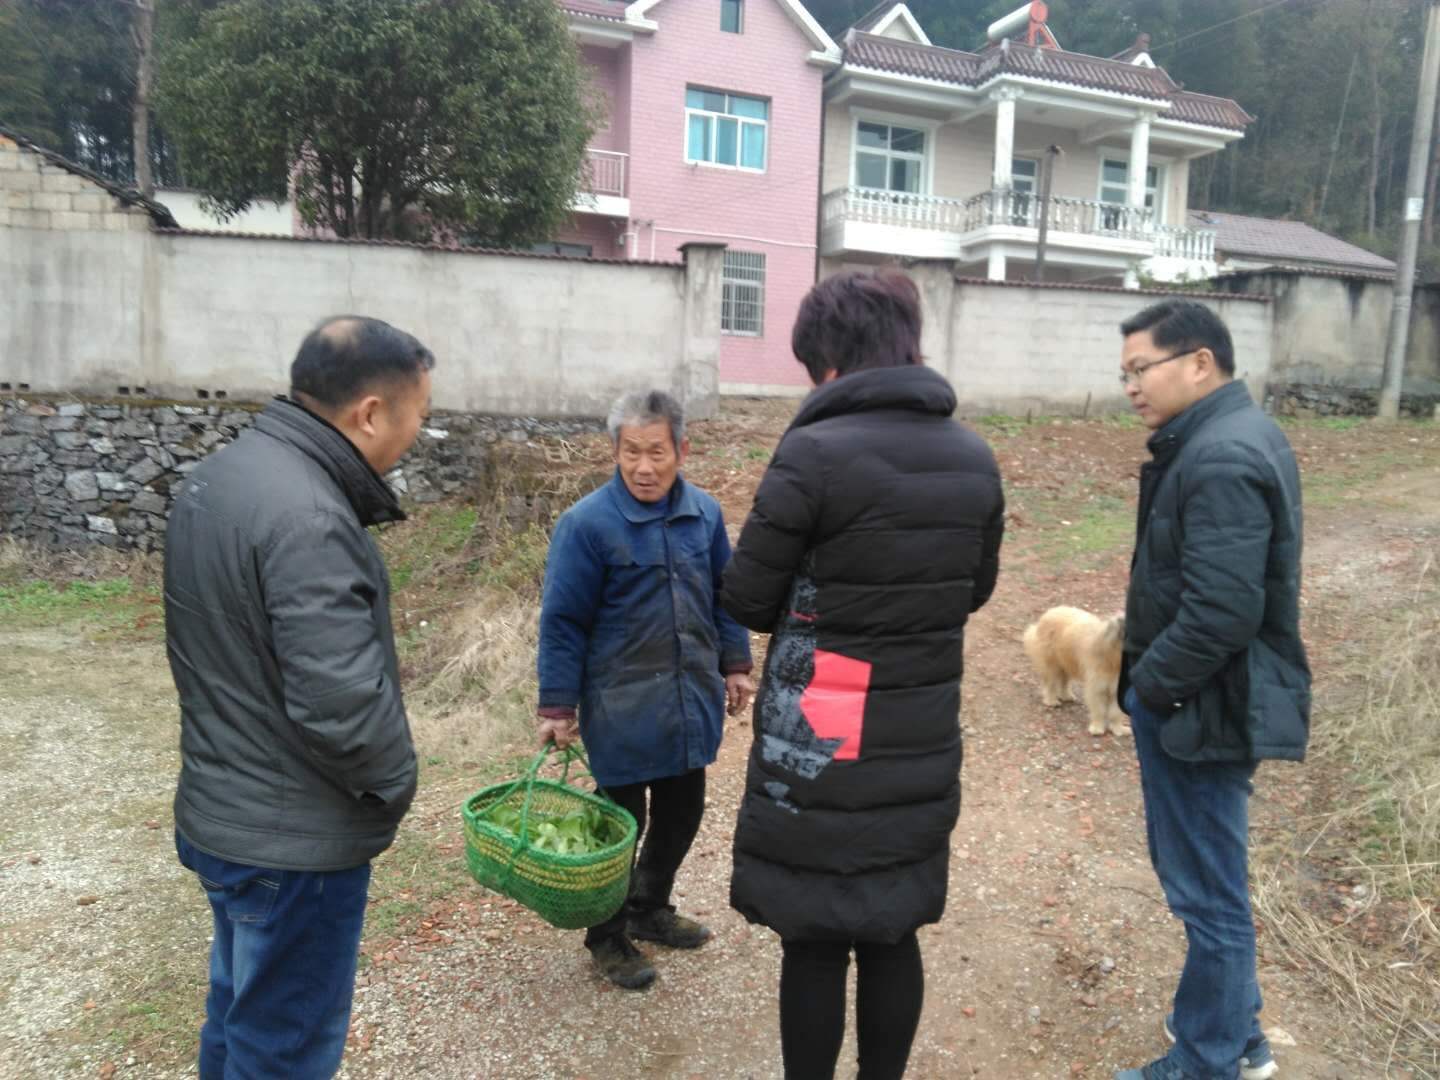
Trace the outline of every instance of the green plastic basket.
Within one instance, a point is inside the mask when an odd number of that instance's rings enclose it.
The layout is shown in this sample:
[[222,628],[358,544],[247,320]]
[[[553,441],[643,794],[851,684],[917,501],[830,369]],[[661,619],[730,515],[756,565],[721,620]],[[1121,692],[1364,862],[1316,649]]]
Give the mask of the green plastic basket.
[[[469,798],[463,806],[467,868],[477,882],[522,904],[559,929],[580,929],[600,924],[618,912],[627,899],[638,825],[630,813],[606,797],[581,791],[566,783],[572,760],[589,766],[579,749],[565,749],[565,770],[560,782],[538,778],[538,772],[550,751],[548,747],[538,754],[525,775],[515,781],[486,787]],[[529,824],[531,816],[561,816],[591,805],[624,827],[624,840],[589,854],[562,854],[536,849],[530,845]],[[522,810],[519,836],[487,819],[491,813],[507,804]]]

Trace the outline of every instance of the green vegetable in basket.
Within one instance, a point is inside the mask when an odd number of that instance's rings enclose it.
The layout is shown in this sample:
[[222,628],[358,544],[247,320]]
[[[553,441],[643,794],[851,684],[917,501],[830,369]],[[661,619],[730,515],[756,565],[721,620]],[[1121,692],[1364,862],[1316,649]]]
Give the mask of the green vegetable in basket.
[[[534,849],[559,854],[573,855],[592,854],[623,841],[626,834],[623,824],[608,817],[598,807],[588,806],[560,816],[531,813],[529,820],[529,843]],[[522,810],[507,803],[492,810],[487,818],[496,826],[517,836],[521,833]]]

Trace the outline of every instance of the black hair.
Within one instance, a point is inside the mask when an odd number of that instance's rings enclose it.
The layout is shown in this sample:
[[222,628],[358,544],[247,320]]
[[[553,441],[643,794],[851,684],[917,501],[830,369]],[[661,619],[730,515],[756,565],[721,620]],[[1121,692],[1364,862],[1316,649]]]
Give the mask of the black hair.
[[792,333],[792,351],[808,372],[812,382],[818,385],[831,369],[841,375],[863,369],[920,364],[920,340],[922,323],[918,289],[908,277],[897,271],[883,270],[875,273],[859,271],[837,274],[816,284],[802,301]]
[[1156,346],[1171,351],[1178,349],[1194,350],[1209,348],[1221,372],[1228,377],[1235,373],[1233,341],[1225,323],[1208,307],[1198,302],[1185,300],[1166,300],[1146,308],[1122,323],[1121,334],[1126,337],[1139,332],[1149,331]]
[[434,369],[434,355],[414,337],[380,320],[361,316],[345,315],[327,319],[310,332],[301,344],[291,367],[291,394],[303,394],[325,408],[338,409],[356,400],[381,384],[419,379],[420,373]]

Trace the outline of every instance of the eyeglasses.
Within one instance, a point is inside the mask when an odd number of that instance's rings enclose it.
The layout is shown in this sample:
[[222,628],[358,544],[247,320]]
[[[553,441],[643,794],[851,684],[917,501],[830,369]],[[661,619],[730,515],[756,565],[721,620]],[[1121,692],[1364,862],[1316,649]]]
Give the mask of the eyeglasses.
[[1193,348],[1179,352],[1142,364],[1131,370],[1122,372],[1118,376],[1119,382],[1122,388],[1127,387],[1132,383],[1138,384],[1142,375],[1150,369],[1175,359],[1186,356],[1199,350]]

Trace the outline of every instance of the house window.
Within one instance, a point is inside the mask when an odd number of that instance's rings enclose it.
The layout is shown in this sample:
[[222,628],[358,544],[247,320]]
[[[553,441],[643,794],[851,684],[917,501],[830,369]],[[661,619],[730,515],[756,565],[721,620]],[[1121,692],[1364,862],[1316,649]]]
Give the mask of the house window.
[[535,243],[528,249],[535,254],[549,254],[588,258],[592,257],[593,251],[592,245],[559,241]]
[[761,99],[692,88],[686,92],[687,140],[686,161],[694,163],[704,163],[763,172],[766,162],[768,115],[768,101]]
[[1011,172],[1010,222],[1014,225],[1029,227],[1037,227],[1035,196],[1037,189],[1039,166],[1037,159],[1012,158]]
[[764,291],[765,287],[765,254],[728,250],[724,254],[722,289],[721,332],[727,334],[759,337],[763,331]]
[[1020,158],[1012,158],[1012,189],[1018,193],[1033,194],[1037,191],[1038,163],[1037,159]]
[[743,15],[742,6],[743,0],[721,0],[721,31],[737,34],[742,33],[742,19]]
[[[1125,205],[1128,200],[1128,164],[1126,160],[1107,157],[1102,159],[1101,172],[1100,201],[1108,204]],[[1152,165],[1147,168],[1146,179],[1145,206],[1152,210],[1157,208],[1159,176],[1159,166]]]
[[918,193],[924,188],[925,132],[919,129],[869,121],[857,121],[855,176],[857,187],[897,192]]

